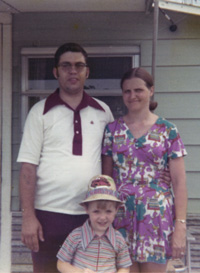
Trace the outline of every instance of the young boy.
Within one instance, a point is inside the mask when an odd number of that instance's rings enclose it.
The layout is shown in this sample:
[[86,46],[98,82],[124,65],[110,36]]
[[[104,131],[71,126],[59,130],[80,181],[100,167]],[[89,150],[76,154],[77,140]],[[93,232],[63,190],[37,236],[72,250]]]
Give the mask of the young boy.
[[115,216],[119,207],[122,202],[118,198],[118,194],[116,190],[115,183],[111,177],[104,175],[98,175],[91,179],[86,196],[85,200],[81,202],[90,218],[80,227],[71,232],[65,241],[57,255],[58,260],[57,267],[60,273],[93,273],[97,272],[99,273],[103,272],[108,273],[129,273],[132,263],[129,255],[128,248],[121,234],[112,227]]

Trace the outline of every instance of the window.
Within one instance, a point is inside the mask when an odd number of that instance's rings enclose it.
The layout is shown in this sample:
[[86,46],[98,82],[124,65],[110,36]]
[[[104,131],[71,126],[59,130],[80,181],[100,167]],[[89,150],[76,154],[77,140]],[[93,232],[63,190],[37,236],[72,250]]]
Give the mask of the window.
[[[120,81],[121,77],[129,68],[139,66],[139,46],[125,47],[116,47],[85,47],[89,57],[88,62],[90,69],[90,75],[85,84],[84,89],[90,95],[100,99],[107,103],[110,107],[115,117],[122,115],[124,113],[125,109],[122,102],[120,86]],[[57,48],[23,48],[21,52],[22,56],[22,126],[23,128],[26,116],[30,108],[38,101],[46,97],[55,90],[58,86],[57,80],[54,77],[52,72],[54,64],[54,54]]]

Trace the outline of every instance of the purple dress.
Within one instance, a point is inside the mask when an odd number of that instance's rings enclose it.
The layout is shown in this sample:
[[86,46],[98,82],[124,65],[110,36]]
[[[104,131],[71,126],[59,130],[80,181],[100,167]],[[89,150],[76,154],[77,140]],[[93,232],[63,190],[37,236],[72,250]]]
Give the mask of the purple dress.
[[170,186],[160,181],[159,177],[162,170],[167,169],[169,158],[173,159],[187,154],[182,141],[175,125],[162,118],[158,118],[155,124],[150,128],[146,134],[139,138],[135,139],[122,117],[107,125],[105,132],[102,154],[107,155],[112,157],[114,162],[113,177],[116,183],[120,198],[125,202],[118,212],[113,226],[120,231],[128,243],[132,261],[143,262],[154,262],[164,264],[171,256],[171,249],[170,244],[174,226],[175,212],[173,194]]

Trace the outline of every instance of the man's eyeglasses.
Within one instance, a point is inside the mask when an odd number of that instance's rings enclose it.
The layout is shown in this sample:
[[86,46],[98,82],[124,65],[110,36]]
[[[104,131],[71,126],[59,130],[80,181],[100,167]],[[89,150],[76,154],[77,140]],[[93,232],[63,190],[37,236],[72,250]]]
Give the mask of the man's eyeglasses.
[[70,72],[72,70],[73,66],[76,71],[77,72],[82,72],[85,67],[87,67],[87,64],[80,62],[75,63],[74,65],[68,62],[64,62],[64,63],[57,64],[59,65],[56,67],[61,67],[62,70],[66,72]]

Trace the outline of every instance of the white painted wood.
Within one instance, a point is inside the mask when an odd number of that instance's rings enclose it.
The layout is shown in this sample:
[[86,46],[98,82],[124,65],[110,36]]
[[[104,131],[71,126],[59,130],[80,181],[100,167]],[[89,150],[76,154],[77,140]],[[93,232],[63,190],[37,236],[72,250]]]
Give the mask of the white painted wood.
[[[171,93],[181,93],[200,92],[200,77],[199,79],[200,71],[200,65],[198,66],[174,66],[166,67],[162,66],[156,68],[155,94],[156,93],[164,92]],[[150,74],[151,72],[151,67],[147,67],[143,66]]]
[[200,182],[199,180],[200,172],[187,172],[187,181],[188,197],[191,198],[200,198]]
[[11,216],[10,205],[11,175],[11,124],[12,102],[12,66],[11,62],[12,50],[12,40],[11,38],[12,28],[11,24],[4,24],[2,30],[2,41],[1,39],[2,47],[2,77],[2,168],[1,203],[1,233],[0,256],[0,273],[10,273],[11,267]]
[[[198,146],[187,146],[186,144],[186,149],[188,154],[187,155],[185,158],[185,162],[186,170],[188,171],[199,172],[200,175],[199,169],[200,161],[200,145]],[[200,182],[199,178],[196,182],[197,183],[199,184]],[[199,194],[199,199],[200,197],[200,192]]]
[[[183,65],[190,66],[199,66],[200,62],[199,46],[200,44],[200,37],[198,37],[198,36],[194,39],[187,38],[183,39],[173,40],[169,38],[165,38],[161,40],[158,40],[157,45],[157,66],[185,66]],[[149,40],[142,43],[142,49],[143,55],[142,53],[141,58],[142,66],[150,66],[152,57],[150,53],[151,53],[152,46],[152,42],[153,41]],[[198,19],[195,26],[194,24],[194,28],[196,28],[197,35],[198,35],[199,31],[198,32],[198,28],[199,30]]]
[[[185,66],[177,67],[179,66],[167,67],[157,67],[156,70],[155,92],[159,93],[162,92],[172,93],[174,92],[179,93],[183,92],[187,93],[192,92],[200,92],[200,77],[199,79],[200,71],[200,65],[198,66]],[[151,68],[149,67],[144,67],[150,74],[151,72]]]
[[9,13],[5,12],[0,12],[0,23],[5,24],[11,24],[12,20],[12,18]]
[[193,93],[187,92],[189,93],[155,93],[155,100],[158,101],[158,106],[155,112],[155,113],[164,117],[168,119],[176,117],[176,118],[183,119],[200,119],[200,92],[198,93]]
[[183,141],[185,145],[200,145],[200,120],[198,119],[170,119],[170,121],[174,123],[177,127]]
[[[2,64],[3,66],[2,59],[2,42],[1,44],[2,38],[2,25],[0,22],[0,139],[2,139]],[[1,175],[2,166],[2,145],[0,145],[0,173]],[[0,188],[1,186],[1,176],[0,177]],[[1,237],[0,239],[0,244],[1,242]],[[1,199],[0,197],[0,201],[1,203]],[[0,214],[0,218],[1,220],[1,216]],[[1,189],[0,192],[1,194]],[[0,229],[1,231],[1,227]]]
[[[28,59],[24,56],[22,56],[22,85],[22,89],[21,91],[25,93],[28,89]],[[23,132],[23,128],[25,123],[25,121],[28,111],[28,98],[24,96],[22,96],[21,101],[21,132]]]
[[[177,3],[186,5],[195,6],[199,6],[200,8],[200,0],[167,0],[167,2],[173,3]],[[165,1],[166,3],[166,0]]]
[[[109,56],[121,54],[122,56],[122,53],[129,56],[133,54],[136,54],[140,53],[140,47],[138,46],[132,45],[134,46],[96,46],[90,47],[88,46],[84,47],[84,48],[88,54],[88,55],[95,56],[104,56],[109,55]],[[39,56],[43,55],[45,58],[47,55],[53,57],[57,49],[57,47],[40,47],[36,48],[32,47],[28,47],[30,48],[22,48],[21,51],[21,55],[24,56],[28,55],[29,56],[33,56],[37,55]]]
[[[187,212],[190,213],[199,213],[200,209],[200,202],[198,197],[198,199],[194,199],[190,198],[189,200],[188,198],[188,205]],[[194,272],[194,273],[198,273],[196,272],[198,271]]]
[[[78,11],[131,11],[145,11],[145,0],[122,0],[124,1],[118,0],[86,0],[82,1],[78,0],[58,0],[55,6],[55,0],[44,0],[40,1],[30,0],[22,0],[18,1],[14,0],[4,1],[9,3],[11,6],[10,10],[14,12],[60,12],[69,11],[69,12],[73,11],[77,12]],[[4,3],[1,2],[2,10],[8,11],[9,6],[5,5],[3,6]]]
[[200,92],[200,77],[199,79],[200,71],[200,65],[199,66],[193,66],[171,67],[157,67],[156,73],[157,77],[156,82],[156,91],[159,92],[184,92],[188,93],[195,92]]
[[[193,14],[198,15],[200,15],[200,9],[197,5],[195,6],[192,4],[188,4],[190,5],[185,4],[185,2],[177,3],[179,1],[172,1],[160,0],[159,3],[159,7],[163,9],[166,9],[181,12]],[[199,5],[200,7],[200,4]]]

